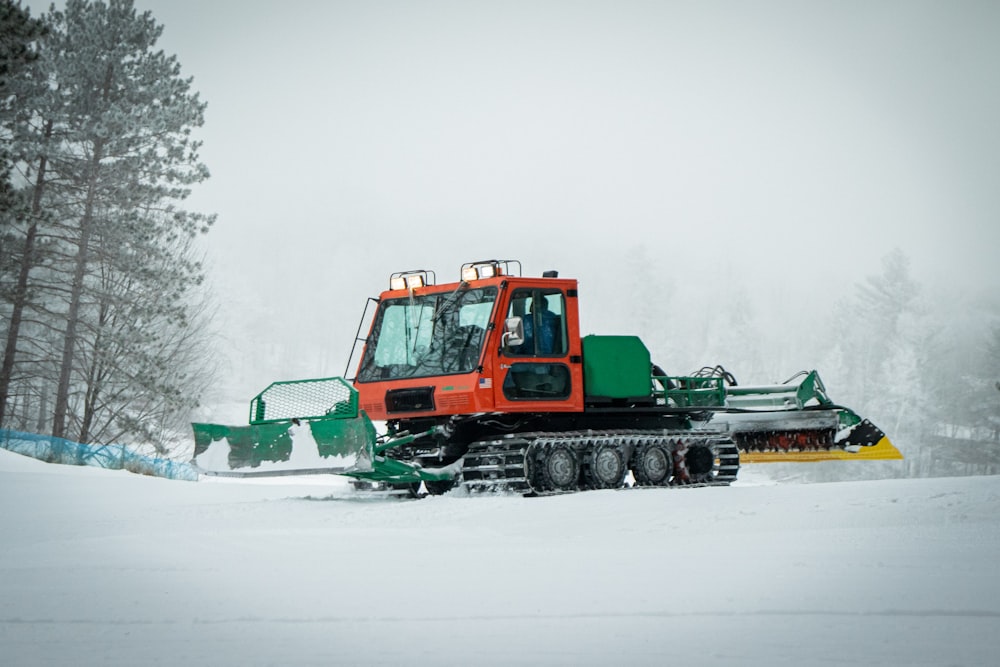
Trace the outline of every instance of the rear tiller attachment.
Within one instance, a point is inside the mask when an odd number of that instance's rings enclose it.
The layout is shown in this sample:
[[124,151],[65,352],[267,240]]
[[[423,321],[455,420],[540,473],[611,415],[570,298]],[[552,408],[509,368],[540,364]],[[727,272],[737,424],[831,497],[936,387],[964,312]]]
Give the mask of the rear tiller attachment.
[[901,454],[878,427],[849,409],[831,402],[817,371],[801,371],[783,384],[754,386],[726,386],[726,408],[712,420],[712,424],[726,423],[739,447],[742,462],[812,461],[848,459],[903,459]]

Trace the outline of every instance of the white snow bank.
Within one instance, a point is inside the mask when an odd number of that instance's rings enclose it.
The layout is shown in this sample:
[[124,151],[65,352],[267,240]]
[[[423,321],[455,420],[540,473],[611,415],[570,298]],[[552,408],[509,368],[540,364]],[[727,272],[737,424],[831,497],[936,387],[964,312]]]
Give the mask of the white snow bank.
[[5,664],[133,665],[154,663],[194,665],[459,664],[630,665],[898,665],[991,664],[1000,646],[1000,582],[994,567],[1000,548],[1000,477],[889,480],[873,482],[777,485],[761,480],[727,488],[606,491],[545,498],[441,496],[416,501],[376,500],[324,484],[198,484],[76,468],[68,475],[37,474],[38,465],[0,451],[0,654]]

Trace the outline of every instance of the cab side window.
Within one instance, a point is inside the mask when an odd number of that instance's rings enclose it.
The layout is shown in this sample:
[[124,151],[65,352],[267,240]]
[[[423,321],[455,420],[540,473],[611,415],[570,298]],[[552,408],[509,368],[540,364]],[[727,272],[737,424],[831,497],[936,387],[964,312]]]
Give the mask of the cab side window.
[[503,391],[506,398],[513,400],[533,399],[538,400],[557,400],[569,398],[571,385],[570,371],[567,365],[560,363],[538,362],[534,363],[514,362],[511,366],[504,380]]
[[565,315],[565,298],[561,291],[555,290],[531,289],[514,290],[507,318],[516,316],[522,319],[524,331],[524,341],[521,345],[510,346],[508,353],[513,356],[559,357],[565,355],[567,350],[567,339]]

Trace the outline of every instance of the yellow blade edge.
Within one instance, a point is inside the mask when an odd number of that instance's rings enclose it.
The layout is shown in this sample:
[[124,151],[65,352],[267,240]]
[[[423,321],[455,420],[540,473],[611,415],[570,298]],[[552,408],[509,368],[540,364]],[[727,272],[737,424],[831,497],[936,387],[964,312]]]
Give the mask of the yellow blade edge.
[[891,443],[887,437],[883,437],[875,445],[861,447],[859,451],[853,453],[841,449],[806,451],[778,452],[740,452],[740,463],[809,462],[832,460],[900,460],[904,458],[897,448]]

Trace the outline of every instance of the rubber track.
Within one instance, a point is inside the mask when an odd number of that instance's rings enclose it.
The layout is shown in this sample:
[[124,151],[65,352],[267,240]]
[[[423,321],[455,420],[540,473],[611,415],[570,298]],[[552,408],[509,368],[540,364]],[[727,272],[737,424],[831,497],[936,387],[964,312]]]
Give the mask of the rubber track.
[[530,461],[542,451],[561,445],[569,446],[576,454],[581,465],[586,465],[587,456],[599,445],[607,444],[619,447],[628,457],[640,447],[655,443],[667,446],[672,453],[683,447],[706,446],[712,450],[714,463],[711,471],[689,480],[680,479],[676,467],[668,487],[685,487],[726,486],[736,479],[739,467],[739,451],[728,433],[680,431],[643,431],[621,430],[615,431],[544,432],[515,434],[471,443],[464,459],[462,471],[462,485],[471,492],[496,491],[518,492],[532,496],[565,494],[585,490],[583,484],[574,489],[554,490],[544,488]]

